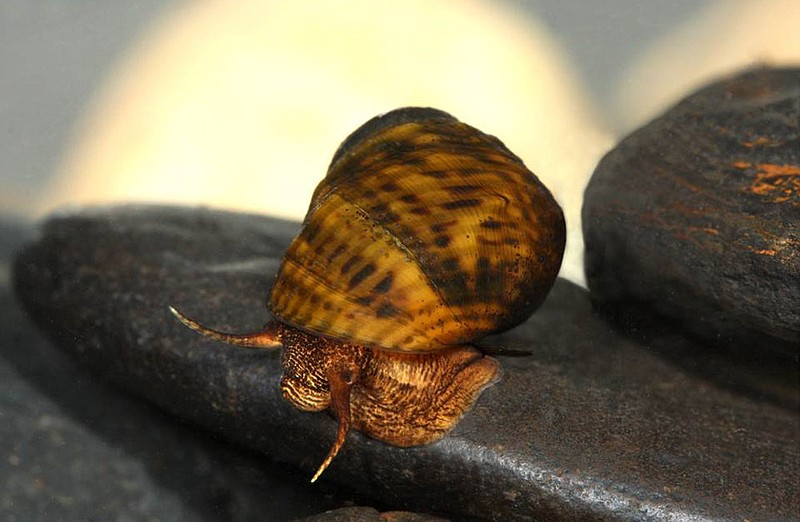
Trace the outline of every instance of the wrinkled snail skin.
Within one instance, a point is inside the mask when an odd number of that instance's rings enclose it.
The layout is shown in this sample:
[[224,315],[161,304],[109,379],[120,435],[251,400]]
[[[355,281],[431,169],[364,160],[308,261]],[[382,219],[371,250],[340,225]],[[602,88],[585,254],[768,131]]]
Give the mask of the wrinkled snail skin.
[[302,411],[332,411],[339,421],[336,440],[312,481],[316,480],[339,451],[351,426],[362,433],[395,446],[411,446],[433,442],[449,431],[470,408],[482,391],[500,378],[500,364],[471,345],[485,335],[509,329],[527,319],[544,300],[558,273],[565,244],[565,226],[562,211],[544,185],[498,140],[435,109],[405,107],[372,119],[349,136],[337,150],[325,178],[315,190],[302,230],[286,251],[269,295],[268,306],[274,318],[263,330],[249,334],[229,334],[210,329],[170,308],[185,325],[210,338],[235,345],[260,348],[283,347],[281,394]]
[[343,343],[311,334],[277,321],[270,322],[264,331],[243,335],[222,333],[203,326],[170,306],[171,312],[188,327],[212,339],[248,348],[273,348],[283,345],[281,391],[284,398],[300,410],[314,412],[330,409],[340,422],[337,437],[327,457],[312,479],[313,483],[327,467],[343,445],[350,426],[372,437],[387,443],[403,447],[425,444],[437,440],[453,427],[474,402],[483,389],[497,381],[501,372],[498,361],[469,346],[455,346],[429,353],[400,353]]

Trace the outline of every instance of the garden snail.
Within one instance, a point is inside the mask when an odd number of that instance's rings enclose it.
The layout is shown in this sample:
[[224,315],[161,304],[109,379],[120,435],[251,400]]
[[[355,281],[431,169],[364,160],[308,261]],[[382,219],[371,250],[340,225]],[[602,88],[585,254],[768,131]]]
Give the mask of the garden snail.
[[350,427],[395,446],[413,446],[435,441],[454,426],[483,390],[499,378],[500,364],[471,345],[481,337],[513,327],[527,319],[543,301],[559,271],[565,243],[565,226],[562,211],[544,185],[499,141],[441,111],[427,108],[402,108],[371,119],[340,144],[326,176],[315,191],[301,231],[285,253],[267,302],[274,319],[261,331],[249,334],[227,334],[206,327],[170,308],[185,325],[210,338],[240,346],[266,348],[283,346],[281,392],[286,399],[303,411],[331,410],[339,420],[336,440],[312,480],[316,480],[340,450]]

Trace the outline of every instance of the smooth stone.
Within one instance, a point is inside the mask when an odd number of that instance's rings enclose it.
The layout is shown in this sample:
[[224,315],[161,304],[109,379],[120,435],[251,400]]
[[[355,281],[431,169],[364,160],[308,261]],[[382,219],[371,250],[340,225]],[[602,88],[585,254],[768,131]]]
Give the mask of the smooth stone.
[[586,279],[594,301],[616,314],[647,308],[718,346],[790,354],[795,365],[800,348],[800,119],[800,69],[775,69],[763,68],[721,80],[690,95],[659,118],[631,134],[601,160],[586,189],[583,210]]
[[[727,359],[713,360],[691,340],[672,331],[638,330],[636,338],[624,335],[595,312],[585,289],[559,279],[543,307],[526,323],[485,343],[530,351],[530,356],[498,356],[505,370],[501,382],[485,391],[475,406],[447,436],[431,445],[405,449],[392,447],[354,432],[320,482],[336,482],[383,509],[403,509],[455,518],[543,520],[788,519],[800,512],[797,448],[800,441],[800,416],[780,387],[774,396],[765,396],[731,379]],[[121,384],[176,415],[282,462],[301,467],[309,478],[334,439],[336,424],[329,415],[299,412],[279,396],[279,353],[241,349],[209,341],[182,327],[166,309],[171,304],[218,328],[235,331],[253,330],[268,319],[264,301],[283,251],[299,225],[270,218],[202,209],[133,206],[91,209],[53,217],[44,224],[40,238],[19,254],[14,265],[16,292],[29,314],[54,342],[108,379]],[[786,370],[798,377],[797,367]]]
[[97,378],[42,336],[13,297],[9,283],[10,255],[35,234],[33,226],[11,216],[0,215],[0,420],[0,521],[60,520],[158,520],[178,522],[284,520],[307,516],[352,503],[352,496],[342,495],[338,488],[311,486],[304,471],[272,463],[261,454],[228,443],[219,437],[165,414],[163,410]]

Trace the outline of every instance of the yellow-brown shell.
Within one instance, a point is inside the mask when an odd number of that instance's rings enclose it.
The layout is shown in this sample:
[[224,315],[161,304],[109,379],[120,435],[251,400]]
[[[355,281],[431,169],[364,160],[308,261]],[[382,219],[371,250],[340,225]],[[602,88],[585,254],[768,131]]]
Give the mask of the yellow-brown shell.
[[425,108],[403,108],[372,119],[349,136],[336,151],[327,174],[314,193],[302,231],[287,250],[269,297],[269,308],[278,319],[301,329],[351,343],[402,351],[431,351],[476,340],[485,335],[510,328],[526,319],[543,301],[559,270],[565,242],[564,214],[545,186],[499,140],[461,122],[441,111]]

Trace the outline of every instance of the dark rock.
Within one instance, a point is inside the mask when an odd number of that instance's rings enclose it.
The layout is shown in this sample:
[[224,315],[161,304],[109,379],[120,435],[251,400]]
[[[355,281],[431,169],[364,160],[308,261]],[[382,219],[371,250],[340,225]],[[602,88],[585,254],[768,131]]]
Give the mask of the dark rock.
[[[523,325],[492,340],[504,347],[531,350],[528,357],[499,356],[505,371],[502,381],[484,392],[474,409],[441,442],[410,449],[393,448],[354,432],[320,481],[350,487],[374,506],[431,513],[454,518],[569,520],[725,519],[792,519],[800,509],[800,469],[797,465],[800,417],[787,399],[767,401],[728,382],[727,362],[692,358],[707,351],[673,332],[640,332],[646,342],[624,337],[595,314],[586,291],[560,279],[540,311]],[[170,303],[213,326],[238,332],[254,328],[266,321],[265,298],[281,254],[298,225],[267,218],[210,211],[151,207],[95,209],[54,218],[46,223],[40,239],[22,252],[15,262],[15,290],[31,315],[56,343],[105,376],[179,416],[285,463],[301,466],[309,478],[334,439],[336,422],[327,415],[302,413],[279,397],[279,355],[215,344],[187,330],[167,312]],[[660,353],[665,346],[680,348],[684,359],[680,365]],[[710,375],[690,370],[706,364],[717,370]],[[785,368],[797,379],[797,367]]]
[[12,297],[8,283],[10,252],[20,247],[24,239],[33,236],[34,227],[15,218],[0,216],[0,420],[0,517],[3,521],[70,520],[254,521],[259,520],[287,520],[347,504],[352,497],[342,496],[330,487],[312,487],[305,472],[272,463],[262,455],[231,445],[178,419],[114,386],[101,382],[42,337]]
[[297,522],[445,522],[445,519],[428,515],[424,515],[407,512],[389,512],[381,513],[377,510],[373,508],[363,507],[349,507],[330,511],[301,519]]
[[613,313],[646,308],[672,320],[717,346],[738,346],[744,352],[757,349],[790,354],[795,365],[800,347],[800,69],[759,69],[721,80],[689,96],[657,119],[626,138],[600,162],[586,190],[583,211],[586,278],[594,300]]

